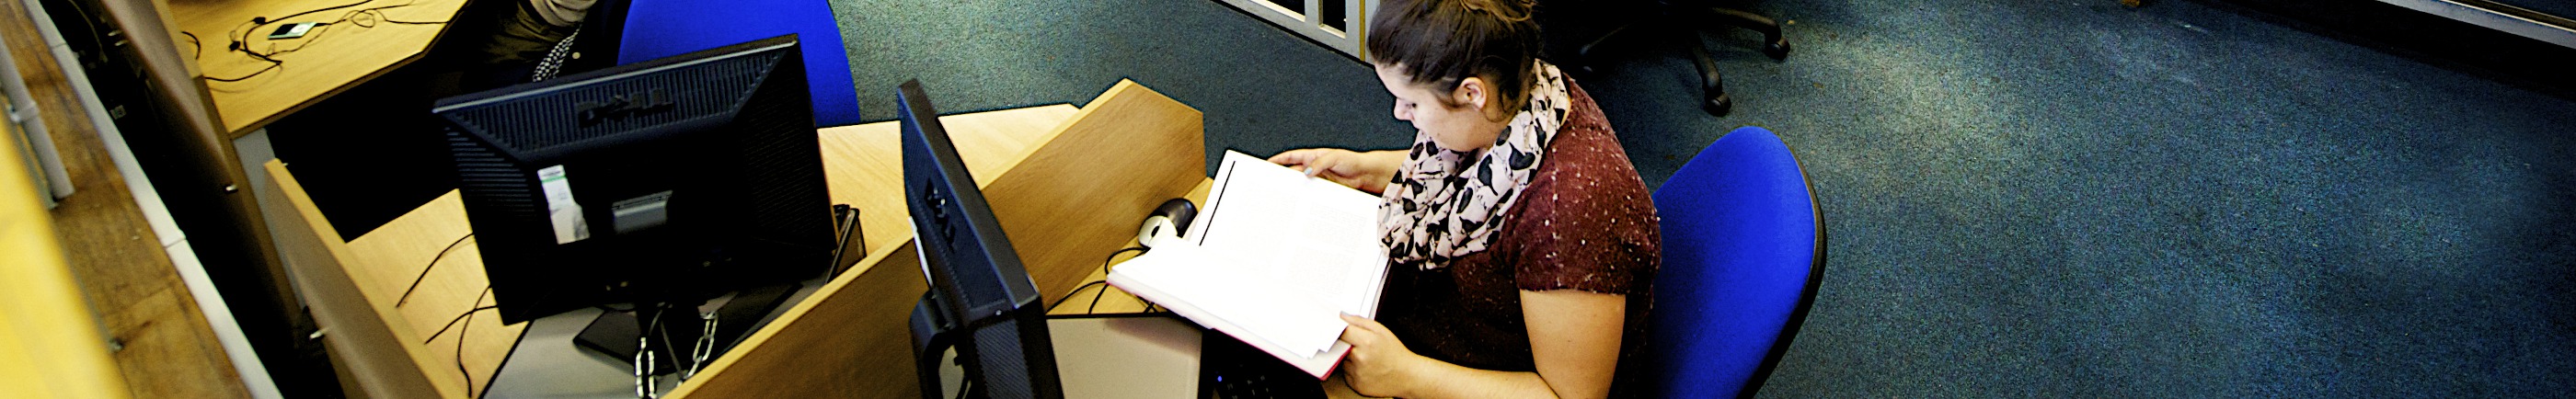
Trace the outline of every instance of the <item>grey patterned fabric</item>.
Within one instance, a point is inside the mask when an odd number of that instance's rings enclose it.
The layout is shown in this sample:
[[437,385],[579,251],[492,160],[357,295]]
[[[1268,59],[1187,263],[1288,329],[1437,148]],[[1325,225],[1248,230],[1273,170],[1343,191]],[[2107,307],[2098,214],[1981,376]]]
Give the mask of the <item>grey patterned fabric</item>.
[[580,29],[575,29],[572,33],[552,46],[546,56],[540,60],[530,76],[530,82],[544,81],[555,77],[559,75],[564,64],[569,61],[573,46],[579,38]]
[[1503,217],[1526,187],[1571,107],[1564,75],[1557,67],[1537,60],[1529,107],[1516,114],[1492,147],[1480,153],[1464,153],[1441,148],[1428,133],[1418,133],[1404,163],[1383,194],[1380,207],[1382,239],[1395,263],[1429,270],[1444,268],[1451,259],[1488,248],[1501,226]]

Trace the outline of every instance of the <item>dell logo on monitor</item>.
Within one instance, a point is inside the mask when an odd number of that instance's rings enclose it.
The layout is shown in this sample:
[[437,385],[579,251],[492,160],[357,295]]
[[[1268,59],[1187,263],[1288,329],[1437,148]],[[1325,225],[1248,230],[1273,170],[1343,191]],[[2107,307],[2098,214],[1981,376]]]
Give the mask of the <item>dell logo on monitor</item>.
[[581,124],[585,126],[593,125],[607,118],[617,118],[672,109],[673,103],[663,88],[654,88],[646,91],[629,94],[615,95],[603,101],[582,101],[575,104],[574,109]]

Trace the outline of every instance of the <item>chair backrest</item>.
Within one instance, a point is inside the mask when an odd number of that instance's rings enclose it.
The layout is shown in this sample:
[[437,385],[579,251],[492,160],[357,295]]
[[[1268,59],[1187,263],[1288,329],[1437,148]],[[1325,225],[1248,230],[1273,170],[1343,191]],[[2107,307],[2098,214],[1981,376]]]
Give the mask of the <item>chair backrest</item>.
[[419,341],[423,338],[409,328],[410,322],[385,301],[373,301],[345,266],[359,264],[356,256],[281,161],[272,159],[263,166],[272,183],[259,188],[282,200],[267,212],[283,226],[272,230],[291,273],[317,324],[327,331],[325,343],[337,368],[345,370],[344,386],[352,393],[374,398],[396,398],[467,397],[468,387],[457,373],[429,373],[453,367],[429,360],[435,358]]
[[1785,353],[1818,289],[1825,257],[1822,213],[1798,163],[1783,140],[1763,128],[1747,127],[1730,132],[1699,153],[1652,195],[1661,220],[1662,262],[1656,279],[1652,322],[1638,381],[1648,397],[1707,397],[1731,394],[1750,398]]
[[619,35],[618,64],[639,62],[792,33],[798,36],[817,127],[857,124],[860,120],[856,92],[845,47],[828,2],[808,0],[742,0],[720,1],[677,0],[633,0],[625,10],[625,26]]

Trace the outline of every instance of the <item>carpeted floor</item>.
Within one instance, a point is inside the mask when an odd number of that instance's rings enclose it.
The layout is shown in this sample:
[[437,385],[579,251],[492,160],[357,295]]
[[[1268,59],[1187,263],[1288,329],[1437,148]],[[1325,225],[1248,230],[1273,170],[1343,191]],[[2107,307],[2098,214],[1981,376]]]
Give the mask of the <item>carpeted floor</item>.
[[[1709,117],[1693,105],[1696,78],[1676,48],[1640,47],[1579,80],[1603,105],[1648,184],[1657,185],[1719,134],[1744,124],[1770,127],[1797,149],[1824,203],[1832,236],[1827,279],[1806,327],[1762,394],[1785,397],[2556,396],[2576,387],[2576,189],[2576,95],[2501,75],[2229,4],[2166,0],[2130,10],[2111,0],[1904,2],[1829,0],[1769,3],[1760,10],[1787,21],[1797,51],[1784,63],[1761,57],[1748,35],[1711,36],[1738,105],[1727,118]],[[1364,65],[1209,0],[954,1],[834,0],[867,120],[891,119],[893,86],[919,77],[944,113],[1085,101],[1120,78],[1132,78],[1206,112],[1210,159],[1229,147],[1256,154],[1316,145],[1391,149],[1411,134],[1387,115],[1390,100]]]

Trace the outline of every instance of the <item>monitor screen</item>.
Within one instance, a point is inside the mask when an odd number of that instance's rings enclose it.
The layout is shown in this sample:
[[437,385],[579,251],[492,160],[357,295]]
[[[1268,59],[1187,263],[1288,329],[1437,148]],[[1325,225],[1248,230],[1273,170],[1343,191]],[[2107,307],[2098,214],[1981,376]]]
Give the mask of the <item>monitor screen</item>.
[[[916,331],[922,331],[920,312],[936,312],[953,326],[946,328],[949,339],[931,340],[953,343],[966,370],[967,398],[1061,398],[1052,343],[1044,319],[1044,303],[1019,257],[951,141],[918,81],[901,84],[897,98],[907,203],[916,236],[915,243],[932,291],[915,315]],[[937,397],[940,387],[924,385],[924,393]],[[915,354],[935,358],[941,355],[936,348]],[[927,369],[923,381],[936,381]]]
[[607,304],[710,297],[741,288],[819,277],[829,266],[834,227],[797,41],[789,35],[440,100],[433,111],[443,121],[460,188],[500,313],[512,323],[574,309]]

